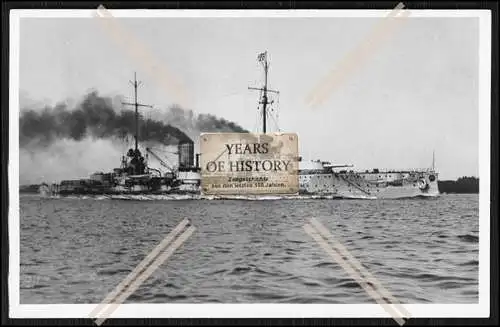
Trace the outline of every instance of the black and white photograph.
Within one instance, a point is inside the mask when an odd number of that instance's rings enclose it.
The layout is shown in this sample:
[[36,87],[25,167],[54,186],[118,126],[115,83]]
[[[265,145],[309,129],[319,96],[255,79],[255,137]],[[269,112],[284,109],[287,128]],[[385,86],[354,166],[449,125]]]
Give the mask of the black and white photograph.
[[491,16],[488,10],[413,10],[400,3],[383,10],[114,10],[103,5],[92,10],[12,10],[10,14],[9,209],[9,311],[11,318],[92,318],[99,325],[112,318],[241,318],[245,317],[390,318],[400,325],[419,317],[488,317],[490,313],[490,88]]

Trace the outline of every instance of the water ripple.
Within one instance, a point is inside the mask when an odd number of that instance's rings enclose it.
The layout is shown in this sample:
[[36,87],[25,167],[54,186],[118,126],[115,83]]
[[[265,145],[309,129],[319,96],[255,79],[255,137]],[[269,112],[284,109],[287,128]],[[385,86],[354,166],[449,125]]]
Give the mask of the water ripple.
[[142,284],[126,302],[161,303],[375,303],[357,282],[335,262],[301,228],[313,214],[330,230],[335,240],[341,243],[402,303],[478,303],[478,195],[446,195],[438,199],[376,200],[312,200],[308,199],[252,201],[229,200],[211,201],[176,200],[120,201],[105,199],[44,199],[21,196],[21,285],[20,296],[22,304],[75,303],[95,303],[104,299],[166,235],[186,216],[198,230],[183,245]]

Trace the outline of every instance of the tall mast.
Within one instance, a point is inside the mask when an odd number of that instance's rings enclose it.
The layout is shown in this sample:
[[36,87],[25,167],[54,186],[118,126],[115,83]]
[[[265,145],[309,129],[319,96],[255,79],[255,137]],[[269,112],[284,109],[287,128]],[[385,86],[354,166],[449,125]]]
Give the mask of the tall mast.
[[152,106],[138,103],[138,97],[137,93],[138,87],[143,83],[139,81],[137,81],[136,72],[134,72],[134,81],[129,81],[132,85],[134,88],[134,103],[121,103],[125,105],[130,105],[135,107],[135,152],[136,154],[138,149],[139,129],[139,118],[138,107],[144,107],[153,108]]
[[139,118],[138,113],[137,93],[138,84],[136,76],[136,72],[134,72],[134,79],[133,83],[134,89],[134,94],[135,114],[135,149],[137,152],[138,146],[139,129],[138,118]]
[[267,96],[267,82],[268,70],[268,66],[267,55],[266,58],[264,62],[265,82],[263,89],[263,97],[262,101],[263,107],[263,133],[266,133],[266,122],[267,114],[266,109],[268,101]]
[[280,93],[277,91],[268,89],[268,76],[269,62],[267,56],[267,51],[259,54],[258,57],[258,61],[262,63],[264,68],[264,86],[260,88],[250,87],[247,89],[258,90],[262,91],[262,97],[259,103],[262,104],[262,123],[263,123],[262,127],[263,133],[267,133],[267,108],[268,104],[272,104],[274,102],[268,100],[268,92],[275,93]]

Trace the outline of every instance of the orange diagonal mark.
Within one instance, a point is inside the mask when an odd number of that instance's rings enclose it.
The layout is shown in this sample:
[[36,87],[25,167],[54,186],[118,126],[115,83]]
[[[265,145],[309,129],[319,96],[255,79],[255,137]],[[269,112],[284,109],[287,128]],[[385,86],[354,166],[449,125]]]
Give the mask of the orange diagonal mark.
[[306,233],[314,239],[328,255],[344,269],[377,303],[381,305],[384,310],[389,313],[396,322],[401,326],[407,323],[405,319],[409,319],[410,314],[392,294],[350,254],[344,246],[334,239],[330,232],[317,220],[313,218],[307,223],[303,227]]
[[107,296],[104,301],[94,308],[89,315],[90,318],[98,317],[94,322],[99,326],[110,317],[113,312],[132,294],[136,291],[143,282],[161,265],[189,238],[196,228],[190,224],[189,220],[184,219],[150,252],[146,258],[141,261],[131,273],[111,292]]
[[101,4],[97,10],[95,15],[98,17],[104,28],[112,39],[117,43],[134,59],[137,64],[141,65],[144,71],[154,79],[161,87],[164,90],[173,97],[175,103],[177,103],[186,108],[190,107],[189,101],[184,88],[172,75],[168,70],[163,62],[159,61],[147,47],[129,31],[126,30],[124,26],[120,25],[115,17]]
[[399,3],[386,17],[379,22],[364,41],[356,47],[354,51],[345,56],[338,65],[331,70],[316,86],[307,97],[306,101],[310,106],[314,107],[322,103],[333,91],[336,88],[349,77],[371,56],[372,56],[385,40],[389,37],[391,33],[396,31],[397,27],[404,21],[403,17],[407,17],[411,14],[406,10],[400,10],[405,7],[403,3]]

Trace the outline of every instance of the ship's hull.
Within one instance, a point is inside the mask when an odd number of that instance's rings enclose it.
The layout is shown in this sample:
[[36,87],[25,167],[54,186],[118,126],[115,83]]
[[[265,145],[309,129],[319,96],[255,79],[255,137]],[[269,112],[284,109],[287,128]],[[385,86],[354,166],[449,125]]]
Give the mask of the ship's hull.
[[434,197],[439,196],[438,181],[436,172],[404,172],[376,173],[358,173],[354,172],[344,173],[337,173],[325,170],[300,171],[299,176],[300,193],[305,194],[329,194],[344,198],[367,199],[393,199],[423,197]]
[[[434,197],[439,196],[438,181],[438,174],[432,170],[392,171],[381,172],[377,170],[363,172],[345,171],[336,172],[330,167],[317,161],[307,163],[307,167],[299,170],[299,194],[313,197],[318,196],[327,196],[331,198],[376,199],[393,199],[423,197]],[[130,195],[144,196],[155,195],[201,195],[200,190],[201,174],[195,170],[185,170],[178,172],[175,180],[153,177],[149,175],[116,176],[110,180],[86,180],[66,181],[57,185],[46,186],[39,191],[44,194],[65,196],[78,195],[109,195],[113,196]]]
[[141,175],[131,175],[115,176],[109,180],[64,180],[61,184],[43,185],[39,188],[39,193],[43,195],[74,196],[98,196],[102,195],[109,196],[134,195],[140,196],[143,195],[166,195],[173,194],[177,195],[192,194],[198,194],[200,191],[200,175],[196,172],[182,172],[177,176],[181,178],[175,180],[164,178],[158,178],[147,174]]
[[[373,175],[350,173],[342,174],[331,172],[301,172],[299,176],[300,194],[312,196],[328,196],[334,198],[363,199],[394,199],[424,197],[439,197],[437,174],[433,173],[420,173],[395,181],[389,177],[384,176],[375,180]],[[71,187],[49,186],[44,188],[42,193],[46,195],[55,194],[62,196],[84,195],[112,195],[119,199],[123,195],[145,195],[200,195],[200,190],[198,185],[194,183],[187,183],[172,187],[163,185],[159,187],[151,188],[150,186],[142,185],[103,187]]]
[[398,187],[392,186],[383,187],[376,189],[368,189],[369,193],[362,192],[348,187],[341,188],[337,194],[338,195],[344,198],[357,198],[380,199],[399,199],[406,198],[429,197],[435,197],[439,196],[439,192],[437,188],[437,182],[433,182],[429,190],[424,191],[419,188],[410,185]]
[[182,185],[178,187],[167,187],[153,188],[142,185],[136,185],[128,187],[120,186],[112,187],[90,188],[60,188],[56,189],[53,187],[48,187],[43,190],[40,190],[41,193],[48,194],[56,193],[61,196],[76,195],[152,195],[175,194],[194,194],[199,193],[199,188],[195,185]]

